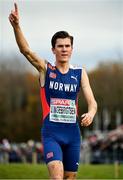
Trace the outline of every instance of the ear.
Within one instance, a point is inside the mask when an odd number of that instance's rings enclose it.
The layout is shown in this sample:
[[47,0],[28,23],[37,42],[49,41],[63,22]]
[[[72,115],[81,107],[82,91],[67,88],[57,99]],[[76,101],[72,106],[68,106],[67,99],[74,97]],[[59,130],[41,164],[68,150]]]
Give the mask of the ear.
[[55,54],[55,49],[54,48],[50,49],[52,50],[53,54]]

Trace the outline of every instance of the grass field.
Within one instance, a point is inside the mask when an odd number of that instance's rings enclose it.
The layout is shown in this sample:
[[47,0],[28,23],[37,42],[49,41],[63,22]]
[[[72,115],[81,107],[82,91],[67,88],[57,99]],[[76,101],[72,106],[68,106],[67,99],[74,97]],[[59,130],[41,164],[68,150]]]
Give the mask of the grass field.
[[[28,164],[9,164],[3,165],[5,164],[0,164],[0,179],[47,179],[48,177],[48,172],[46,166],[47,165],[40,164],[36,165]],[[77,179],[123,179],[123,165],[120,165],[115,174],[115,169],[116,169],[114,165],[80,165],[79,168]]]

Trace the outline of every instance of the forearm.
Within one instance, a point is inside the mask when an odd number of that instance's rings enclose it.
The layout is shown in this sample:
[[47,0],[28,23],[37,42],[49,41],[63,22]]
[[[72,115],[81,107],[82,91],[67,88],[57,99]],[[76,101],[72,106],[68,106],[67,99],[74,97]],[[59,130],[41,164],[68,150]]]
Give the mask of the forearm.
[[14,3],[15,9],[11,11],[11,12],[9,16],[9,20],[14,30],[15,37],[16,41],[21,53],[25,56],[30,63],[40,72],[45,72],[46,68],[45,65],[45,61],[37,56],[30,48],[24,36],[20,26],[19,23],[19,14],[18,7],[16,3]]
[[88,114],[89,112],[92,116],[93,117],[94,117],[97,111],[97,104],[95,100],[94,101],[88,104]]
[[21,29],[19,25],[15,26],[17,27],[13,27],[16,41],[21,53],[25,54],[28,53],[29,49],[29,46],[25,38]]

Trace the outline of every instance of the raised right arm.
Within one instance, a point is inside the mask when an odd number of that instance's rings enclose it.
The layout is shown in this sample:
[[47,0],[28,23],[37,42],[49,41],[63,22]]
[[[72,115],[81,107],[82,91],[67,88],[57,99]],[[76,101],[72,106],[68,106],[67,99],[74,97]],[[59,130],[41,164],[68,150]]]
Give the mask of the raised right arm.
[[14,3],[15,9],[11,11],[10,15],[9,16],[9,20],[14,30],[15,37],[16,41],[21,53],[25,56],[32,65],[40,72],[45,72],[46,70],[46,61],[38,57],[30,48],[24,36],[20,26],[19,23],[19,15],[18,8],[16,3]]

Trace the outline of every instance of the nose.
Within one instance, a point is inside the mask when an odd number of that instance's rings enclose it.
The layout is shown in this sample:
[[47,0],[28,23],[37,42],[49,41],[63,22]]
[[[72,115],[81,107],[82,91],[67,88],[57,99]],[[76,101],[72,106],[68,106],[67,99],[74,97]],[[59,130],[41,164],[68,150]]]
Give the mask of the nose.
[[62,51],[66,51],[66,46],[63,46],[62,49]]

